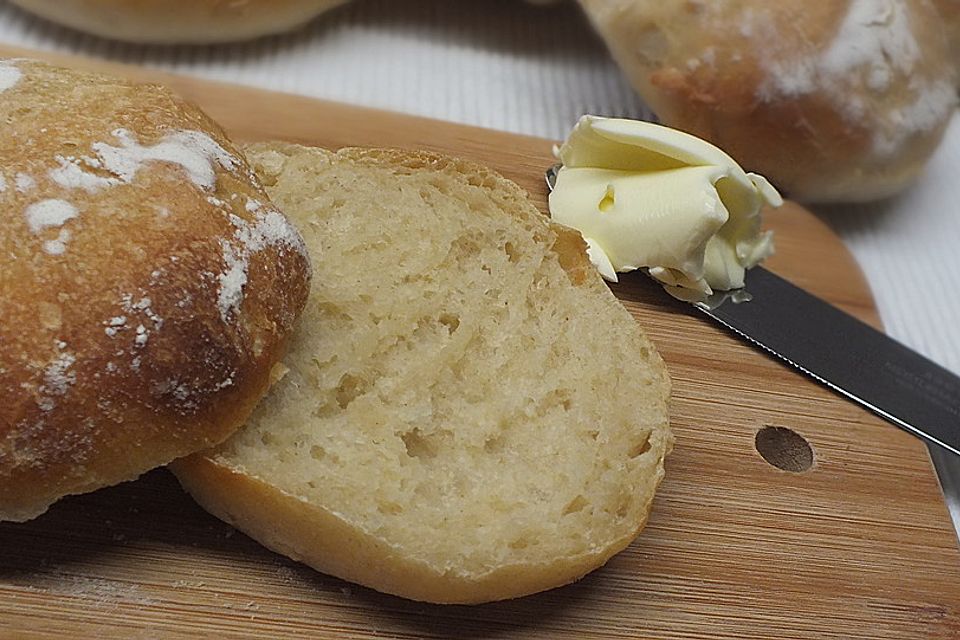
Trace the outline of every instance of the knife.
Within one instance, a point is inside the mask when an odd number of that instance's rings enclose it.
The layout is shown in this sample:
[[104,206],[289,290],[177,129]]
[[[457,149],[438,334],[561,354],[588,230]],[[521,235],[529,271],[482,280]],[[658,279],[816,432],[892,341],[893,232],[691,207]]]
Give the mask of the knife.
[[[960,455],[960,377],[863,322],[760,266],[747,270],[744,288],[733,291],[717,292],[702,301],[691,303],[699,310],[750,343],[777,357],[810,377],[912,434]],[[547,170],[547,186],[552,190],[559,166]]]

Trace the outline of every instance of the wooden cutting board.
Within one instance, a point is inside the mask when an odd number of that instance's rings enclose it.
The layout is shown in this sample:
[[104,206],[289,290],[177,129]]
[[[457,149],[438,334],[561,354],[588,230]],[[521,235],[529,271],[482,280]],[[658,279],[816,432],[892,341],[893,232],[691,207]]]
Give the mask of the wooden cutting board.
[[[779,639],[802,638],[899,638],[950,639],[960,637],[960,552],[927,451],[918,441],[738,341],[642,278],[627,278],[613,290],[659,346],[674,380],[672,423],[678,439],[648,527],[636,542],[602,568],[574,585],[514,601],[472,607],[423,605],[384,595],[314,572],[271,552],[199,509],[165,470],[152,471],[139,481],[62,501],[32,523],[0,525],[0,638],[312,637],[693,638]],[[433,149],[485,162],[525,186],[540,209],[546,209],[542,170],[552,162],[550,141],[81,60],[46,55],[76,65],[109,68],[137,78],[165,81],[200,104],[237,139],[279,138],[321,146],[372,145]],[[780,248],[769,267],[870,322],[879,323],[868,288],[854,261],[825,224],[793,204],[767,216]],[[768,456],[777,464],[800,472],[780,470],[757,453],[758,431],[771,426]]]

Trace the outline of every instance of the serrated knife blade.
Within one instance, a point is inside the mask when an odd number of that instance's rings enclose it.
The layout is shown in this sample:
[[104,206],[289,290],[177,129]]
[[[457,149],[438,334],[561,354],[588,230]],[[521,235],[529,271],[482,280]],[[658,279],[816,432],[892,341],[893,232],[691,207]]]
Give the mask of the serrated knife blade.
[[716,294],[694,306],[743,338],[795,367],[802,372],[914,435],[960,455],[960,377],[863,322],[762,267],[755,267],[747,272],[745,288],[738,292]]

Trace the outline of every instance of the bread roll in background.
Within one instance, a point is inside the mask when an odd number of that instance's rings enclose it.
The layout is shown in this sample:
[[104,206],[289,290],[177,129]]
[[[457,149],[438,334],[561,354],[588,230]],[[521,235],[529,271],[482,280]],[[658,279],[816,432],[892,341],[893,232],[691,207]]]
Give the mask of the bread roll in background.
[[514,183],[479,165],[428,153],[348,149],[335,153],[280,143],[263,143],[246,150],[271,195],[299,227],[315,259],[313,290],[284,362],[288,369],[242,430],[218,448],[173,462],[172,469],[200,504],[269,547],[327,573],[417,601],[473,603],[515,597],[568,583],[600,565],[632,541],[646,522],[672,440],[667,421],[669,379],[657,351],[589,262],[579,233],[549,222]]
[[945,26],[948,38],[948,42],[950,47],[950,57],[958,71],[955,77],[960,87],[960,0],[934,0]]
[[913,181],[937,146],[956,105],[955,72],[941,15],[929,0],[839,0],[832,2],[772,2],[761,0],[579,0],[640,95],[664,123],[703,137],[727,151],[747,169],[765,174],[790,197],[805,201],[859,201],[889,196]]
[[244,421],[270,383],[270,373],[305,302],[309,285],[309,263],[300,236],[274,207],[242,157],[211,119],[167,90],[25,60],[1,60],[0,69],[0,257],[0,493],[0,520],[22,521],[40,514],[58,498],[131,479],[150,469],[223,440]]
[[165,44],[189,43],[198,44],[235,41],[288,31],[301,25],[327,10],[343,3],[347,0],[10,0],[15,4],[44,18],[89,33],[108,38],[131,42]]

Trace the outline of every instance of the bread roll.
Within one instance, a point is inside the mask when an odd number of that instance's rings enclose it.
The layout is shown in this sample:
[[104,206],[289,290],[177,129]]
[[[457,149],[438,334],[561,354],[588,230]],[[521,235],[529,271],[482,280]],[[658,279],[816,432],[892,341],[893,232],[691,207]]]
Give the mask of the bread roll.
[[13,3],[46,19],[95,35],[124,41],[148,43],[213,43],[247,39],[286,31],[299,26],[327,10],[343,3],[347,0],[12,0]]
[[950,49],[950,58],[957,69],[956,79],[960,85],[960,0],[933,0],[937,7],[946,30]]
[[252,146],[247,152],[275,202],[291,215],[315,256],[312,294],[286,360],[289,370],[238,434],[216,449],[175,462],[172,469],[201,505],[271,548],[328,573],[406,598],[436,602],[474,603],[518,596],[568,583],[600,565],[632,541],[646,521],[671,441],[666,415],[669,380],[656,350],[589,263],[580,234],[547,221],[513,183],[478,165],[425,153],[347,150],[335,153],[280,144]]
[[579,0],[637,90],[664,123],[697,135],[723,148],[748,170],[762,173],[793,198],[808,201],[853,201],[884,197],[896,192],[913,180],[937,146],[956,105],[954,70],[941,18],[929,0],[840,0],[833,2],[742,0]]
[[223,440],[243,422],[269,384],[269,374],[306,299],[310,266],[299,235],[273,206],[240,154],[204,114],[161,87],[139,85],[26,60],[1,60],[0,65],[0,206],[0,482],[0,520],[22,521],[38,515],[61,496],[88,491],[136,477],[147,470]]

